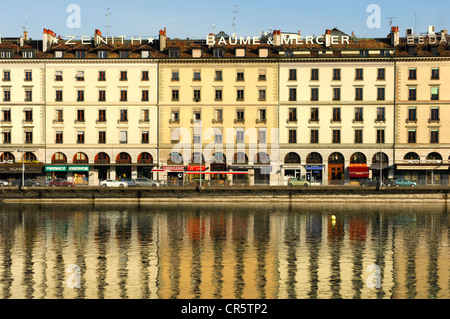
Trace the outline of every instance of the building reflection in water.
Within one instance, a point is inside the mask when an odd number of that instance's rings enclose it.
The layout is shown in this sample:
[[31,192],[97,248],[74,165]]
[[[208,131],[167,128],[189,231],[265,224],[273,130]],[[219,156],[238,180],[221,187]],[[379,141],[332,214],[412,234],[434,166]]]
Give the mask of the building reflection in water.
[[[138,206],[89,206],[3,205],[0,211],[0,298],[7,299],[80,298],[99,299],[122,298],[145,299],[223,299],[243,298],[248,299],[363,298],[367,299],[386,298],[449,298],[448,213],[442,205],[383,205],[264,204],[228,205],[151,204]],[[79,289],[68,285],[73,264],[78,270]],[[374,275],[380,285],[369,286]]]

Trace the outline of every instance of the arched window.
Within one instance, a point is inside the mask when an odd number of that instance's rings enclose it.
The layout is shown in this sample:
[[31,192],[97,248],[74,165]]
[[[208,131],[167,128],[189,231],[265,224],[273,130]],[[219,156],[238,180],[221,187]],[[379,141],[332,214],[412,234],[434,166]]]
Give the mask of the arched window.
[[53,164],[66,164],[67,162],[67,158],[65,154],[60,152],[56,152],[52,157],[51,162]]
[[4,152],[0,157],[0,163],[13,163],[15,162],[15,158],[13,154],[9,152]]
[[217,152],[213,155],[212,161],[211,163],[221,164],[225,164],[226,162],[226,157],[223,153]]
[[442,156],[438,153],[436,152],[432,152],[434,153],[430,153],[427,157],[426,160],[429,161],[441,161],[443,160]]
[[203,154],[199,153],[200,152],[196,152],[192,154],[191,163],[196,164],[202,162],[200,163],[205,163],[205,160]]
[[95,156],[94,164],[110,164],[110,158],[107,153],[101,152]]
[[420,157],[417,153],[413,152],[409,152],[411,153],[406,154],[404,158],[405,161],[420,161]]
[[270,164],[270,158],[268,154],[264,152],[261,152],[257,154],[255,159],[257,160],[255,162],[258,164]]
[[345,159],[343,155],[340,153],[337,152],[333,153],[329,156],[328,161],[329,164],[343,164],[345,163]]
[[[389,157],[384,153],[383,152],[381,157],[380,154],[379,152],[375,154],[372,159],[372,164],[381,164],[379,163],[388,164],[389,162]],[[380,157],[381,158],[381,162],[380,159]]]
[[350,163],[353,164],[367,164],[367,160],[366,156],[362,153],[358,152],[358,153],[353,154],[350,159]]
[[31,152],[25,152],[25,162],[37,162],[37,158],[35,154]]
[[237,152],[239,153],[235,153],[233,161],[234,164],[248,164],[248,157],[245,153],[241,152]]
[[128,153],[124,152],[122,152],[118,154],[116,158],[116,163],[119,164],[131,164],[132,162],[131,157]]
[[166,162],[170,165],[183,165],[184,161],[183,162],[183,157],[180,153],[176,152],[173,152],[169,157],[168,161]]
[[322,164],[323,162],[322,156],[318,153],[317,152],[313,152],[308,155],[306,161],[307,164]]
[[285,164],[301,164],[301,160],[300,156],[296,153],[294,152],[290,152],[285,156],[284,161]]
[[88,164],[89,162],[87,155],[85,153],[79,152],[80,153],[76,153],[73,158],[73,163],[76,164]]
[[140,164],[151,164],[153,163],[153,159],[151,155],[152,154],[146,153],[148,152],[143,152],[138,156],[137,163]]

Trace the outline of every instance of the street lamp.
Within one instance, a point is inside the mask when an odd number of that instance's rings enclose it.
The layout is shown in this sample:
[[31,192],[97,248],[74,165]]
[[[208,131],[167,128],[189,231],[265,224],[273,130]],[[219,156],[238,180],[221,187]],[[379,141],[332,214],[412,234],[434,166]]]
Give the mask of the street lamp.
[[24,143],[25,134],[24,131],[25,131],[24,126],[24,120],[22,120],[22,189],[25,185],[24,181],[25,179],[25,160]]

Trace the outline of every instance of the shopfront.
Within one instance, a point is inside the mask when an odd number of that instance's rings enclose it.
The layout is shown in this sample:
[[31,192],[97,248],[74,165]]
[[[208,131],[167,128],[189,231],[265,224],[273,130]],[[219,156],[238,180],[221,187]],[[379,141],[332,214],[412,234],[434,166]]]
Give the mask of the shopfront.
[[[5,180],[12,181],[10,180],[22,179],[23,165],[19,163],[9,163],[7,164],[0,164],[0,179]],[[43,182],[44,177],[43,176],[43,170],[44,164],[34,163],[32,164],[25,164],[25,179],[31,179],[36,180],[39,182]]]
[[340,153],[335,152],[329,156],[328,163],[328,181],[330,185],[342,185],[344,184],[345,174],[345,161],[344,156]]
[[47,183],[53,180],[59,179],[63,179],[67,180],[68,176],[68,172],[67,165],[52,165],[50,166],[45,166],[46,180]]
[[206,179],[206,175],[205,173],[207,169],[208,168],[204,165],[200,165],[192,164],[187,166],[187,170],[186,175],[188,176],[187,180],[188,184],[195,184],[200,182],[200,177],[202,181],[202,183],[204,183]]
[[68,166],[68,178],[69,182],[72,178],[72,182],[76,185],[85,185],[85,186],[89,185],[89,166],[84,166],[79,165],[75,166]]
[[313,185],[322,185],[323,181],[323,179],[324,165],[305,165],[306,176],[305,176],[307,181],[308,181]]
[[449,166],[441,164],[399,164],[396,165],[397,175],[414,182],[421,186],[449,186]]
[[227,164],[225,163],[214,163],[210,164],[210,173],[211,171],[210,177],[211,183],[214,184],[218,183],[219,184],[226,184],[228,181],[228,177],[227,170],[228,172]]
[[163,178],[163,180],[166,180],[168,186],[184,186],[185,166],[181,165],[168,165],[166,166],[162,166],[161,168],[157,169],[156,168],[151,171],[154,173],[158,173],[162,174]]

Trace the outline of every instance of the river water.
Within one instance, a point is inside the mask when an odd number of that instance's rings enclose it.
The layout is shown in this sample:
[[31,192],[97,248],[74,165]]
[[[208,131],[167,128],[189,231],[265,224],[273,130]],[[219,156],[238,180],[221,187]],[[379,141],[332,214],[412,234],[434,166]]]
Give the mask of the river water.
[[446,299],[450,298],[449,251],[449,211],[445,204],[285,204],[279,203],[249,204],[168,204],[139,205],[3,205],[0,209],[0,299],[56,299],[60,298],[101,299],[172,299],[307,299],[311,298],[326,299],[345,298],[382,299]]

